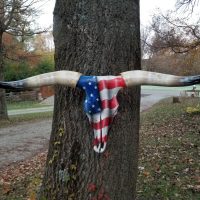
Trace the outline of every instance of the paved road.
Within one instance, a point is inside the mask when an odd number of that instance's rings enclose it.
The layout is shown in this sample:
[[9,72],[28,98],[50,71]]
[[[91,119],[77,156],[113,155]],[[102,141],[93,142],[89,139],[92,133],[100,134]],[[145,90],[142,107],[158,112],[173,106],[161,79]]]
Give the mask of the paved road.
[[[23,160],[35,154],[43,149],[47,147],[50,135],[51,127],[51,120],[43,120],[35,122],[23,122],[18,125],[0,129],[0,168],[7,165],[18,161]],[[150,90],[142,89],[141,108],[141,112],[149,108],[154,104],[162,99],[170,96],[177,95],[177,91],[172,91],[166,92],[155,90]],[[40,112],[49,111],[53,109],[53,105],[49,107],[42,108],[36,109],[29,109],[14,111],[10,111],[9,114],[12,115],[28,113],[35,112]]]
[[178,90],[172,90],[168,88],[162,89],[164,90],[156,89],[148,89],[142,88],[141,94],[142,92],[141,101],[141,105],[140,110],[141,112],[148,109],[149,108],[156,103],[163,99],[174,96],[178,96],[180,95],[180,91]]

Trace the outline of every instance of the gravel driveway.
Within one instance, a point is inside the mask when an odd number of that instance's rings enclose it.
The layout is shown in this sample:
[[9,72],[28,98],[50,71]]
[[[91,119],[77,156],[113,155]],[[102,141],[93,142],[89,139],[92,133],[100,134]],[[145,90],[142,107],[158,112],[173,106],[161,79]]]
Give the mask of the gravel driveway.
[[19,123],[18,125],[0,129],[0,168],[4,166],[30,157],[47,148],[50,135],[51,127],[51,120],[41,120],[43,121],[31,122],[32,123],[28,122]]

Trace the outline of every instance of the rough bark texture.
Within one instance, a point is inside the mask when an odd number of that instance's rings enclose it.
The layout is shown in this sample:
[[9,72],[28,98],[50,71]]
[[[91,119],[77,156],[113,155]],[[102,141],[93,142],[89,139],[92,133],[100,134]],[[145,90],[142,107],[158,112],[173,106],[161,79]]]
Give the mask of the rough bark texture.
[[[98,154],[94,152],[92,147],[93,133],[83,109],[82,102],[83,104],[84,93],[78,89],[72,89],[65,87],[57,87],[56,91],[53,124],[45,175],[39,196],[40,199],[62,200],[67,199],[81,200],[96,199],[126,200],[133,200],[135,197],[135,192],[137,171],[139,129],[139,118],[140,88],[138,87],[122,90],[118,96],[120,107],[117,115],[109,133],[109,139],[106,152],[102,154]],[[117,75],[121,72],[136,69],[140,69],[140,43],[139,10],[139,0],[103,0],[99,1],[85,0],[57,0],[54,12],[54,30],[56,70],[61,70],[65,69],[74,71],[78,71],[86,75]]]
[[[7,108],[6,103],[5,90],[1,89],[0,89],[0,120],[6,120],[8,119]],[[3,54],[3,40],[2,42],[3,33],[0,32],[0,81],[3,81],[4,79],[4,69]]]

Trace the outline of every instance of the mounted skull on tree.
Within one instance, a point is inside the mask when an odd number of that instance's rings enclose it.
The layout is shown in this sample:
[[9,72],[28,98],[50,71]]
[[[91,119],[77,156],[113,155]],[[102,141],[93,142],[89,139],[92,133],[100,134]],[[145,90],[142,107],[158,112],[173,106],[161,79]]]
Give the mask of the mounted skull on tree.
[[97,153],[101,153],[105,151],[108,138],[108,131],[113,121],[118,109],[119,105],[117,100],[117,96],[118,92],[121,88],[134,86],[139,85],[148,85],[167,86],[171,87],[180,86],[187,86],[196,84],[200,84],[200,75],[196,76],[182,77],[165,74],[143,71],[136,70],[132,71],[123,72],[118,76],[84,76],[77,72],[67,71],[60,71],[43,74],[22,80],[11,82],[0,82],[0,88],[8,89],[21,90],[29,89],[37,87],[52,85],[60,85],[73,87],[77,87],[85,91],[85,96],[84,109],[88,117],[93,129],[94,137],[94,149]]

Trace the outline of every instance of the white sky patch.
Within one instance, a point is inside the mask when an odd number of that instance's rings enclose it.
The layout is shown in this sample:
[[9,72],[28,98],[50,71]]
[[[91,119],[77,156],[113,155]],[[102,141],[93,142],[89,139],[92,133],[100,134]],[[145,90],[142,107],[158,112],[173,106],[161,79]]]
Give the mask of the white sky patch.
[[[173,9],[175,5],[176,1],[177,0],[166,0],[168,1],[162,0],[140,0],[140,6],[141,24],[144,25],[148,25],[151,21],[152,16],[158,8],[162,11],[165,11],[169,9]],[[47,27],[52,25],[53,23],[53,11],[55,3],[55,0],[47,0],[45,4],[45,2],[44,0],[44,5],[40,8],[42,8],[43,13],[39,19],[38,23],[39,21],[40,26]]]
[[38,21],[37,21],[40,27],[45,28],[47,28],[53,25],[53,12],[55,4],[55,0],[44,0],[39,4],[38,8],[41,9],[42,12],[38,19]]
[[[140,0],[140,15],[141,25],[144,26],[148,26],[151,22],[151,21],[153,14],[158,13],[158,9],[162,12],[164,13],[165,12],[168,10],[173,10],[175,9],[175,5],[177,0]],[[40,3],[42,11],[43,12],[39,18],[38,22],[41,27],[45,28],[53,25],[53,12],[56,0],[44,0]],[[193,13],[192,19],[197,19],[199,16],[199,9],[200,5],[198,5],[198,10],[196,7],[196,13]],[[183,10],[182,15],[184,12]],[[180,14],[181,16],[181,11]]]
[[175,8],[176,0],[144,0],[140,0],[140,16],[141,24],[145,26],[150,24],[153,14],[157,13],[157,11],[158,9],[164,12],[170,9],[174,9]]

